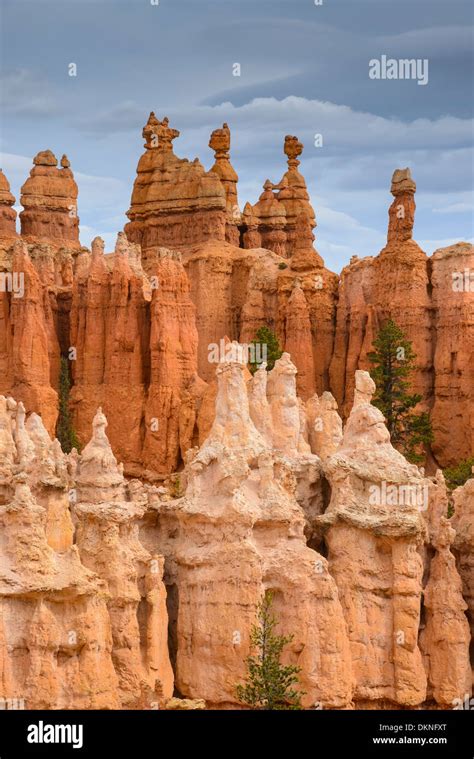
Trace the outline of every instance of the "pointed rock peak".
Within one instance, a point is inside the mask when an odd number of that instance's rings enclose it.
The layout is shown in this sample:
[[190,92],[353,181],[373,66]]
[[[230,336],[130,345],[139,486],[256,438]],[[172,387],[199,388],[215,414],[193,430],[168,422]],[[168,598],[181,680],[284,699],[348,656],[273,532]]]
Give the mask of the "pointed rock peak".
[[338,405],[336,400],[332,393],[328,391],[324,391],[321,397],[321,405],[327,408],[325,409],[338,411]]
[[312,452],[318,455],[324,460],[333,454],[338,448],[342,440],[343,434],[343,429],[342,420],[338,412],[338,405],[333,395],[329,391],[324,391],[320,399],[315,393],[307,402],[306,407],[309,439]]
[[93,433],[92,440],[97,442],[100,441],[106,446],[110,447],[110,445],[105,431],[108,425],[108,422],[106,417],[102,410],[102,407],[98,407],[92,423]]
[[446,516],[441,516],[439,521],[437,533],[435,538],[433,541],[435,547],[438,551],[442,551],[444,549],[449,549],[455,538],[456,532],[453,528],[449,520]]
[[12,414],[15,418],[15,424],[13,430],[13,436],[15,443],[18,456],[18,464],[24,469],[29,471],[34,460],[35,456],[35,446],[29,434],[25,424],[26,412],[24,405],[21,401],[17,404],[12,397],[8,399],[12,404]]
[[50,436],[44,425],[41,417],[36,412],[31,413],[26,422],[26,428],[31,439],[37,444],[46,445],[50,445],[52,441]]
[[63,154],[63,155],[60,162],[61,167],[65,169],[70,168],[70,162],[66,154]]
[[396,169],[392,175],[391,188],[391,192],[395,197],[402,193],[409,193],[414,194],[416,191],[416,184],[412,178],[409,167],[404,169]]
[[274,186],[272,182],[268,178],[263,185],[263,191],[260,196],[258,200],[276,200],[275,196],[273,192]]
[[56,167],[58,162],[57,159],[50,149],[41,151],[34,157],[33,162],[36,166],[47,166]]
[[374,382],[367,371],[358,370],[355,375],[355,381],[354,404],[344,429],[343,438],[340,451],[343,457],[348,458],[353,462],[354,466],[367,469],[368,477],[380,481],[385,479],[387,482],[423,480],[423,476],[417,466],[408,462],[401,453],[393,447],[383,413],[376,407],[370,404],[376,388]]
[[252,227],[257,226],[259,222],[257,214],[255,209],[248,201],[244,207],[243,213],[242,215],[244,223],[246,224],[248,228]]
[[[245,363],[239,359],[237,347],[233,358],[218,365],[216,372],[217,384],[217,395],[215,405],[215,419],[209,435],[191,465],[195,473],[215,460],[227,477],[231,469],[237,478],[247,476],[248,464],[259,456],[266,448],[264,441],[251,419],[245,376]],[[232,456],[226,456],[225,451],[232,451]]]
[[281,374],[296,375],[297,371],[296,366],[292,363],[290,353],[284,352],[280,358],[275,363],[274,368],[270,374],[271,377],[276,376],[272,373]]
[[141,253],[141,248],[139,244],[135,243],[128,243],[128,259],[130,266],[135,274],[141,277],[144,277],[144,271],[142,266]]
[[92,258],[98,258],[103,256],[104,254],[105,245],[104,240],[100,237],[95,237],[92,241],[91,246],[92,254]]
[[281,357],[275,363],[274,367],[268,376],[267,393],[268,400],[271,408],[273,428],[273,443],[276,450],[287,456],[294,456],[298,454],[300,440],[301,426],[300,408],[296,390],[296,378],[297,370],[290,357],[290,353],[284,352]]
[[[23,433],[25,430],[26,410],[24,405],[20,400],[16,406],[16,413],[15,417],[16,421],[15,428],[15,434]],[[11,400],[14,402],[14,399],[8,399]]]
[[271,411],[267,396],[267,389],[268,373],[266,369],[268,363],[262,362],[249,383],[249,391],[250,413],[253,422],[267,444],[271,447],[273,444],[273,428]]
[[362,404],[370,404],[373,396],[376,390],[376,386],[368,371],[358,370],[355,373],[355,385],[353,409]]
[[248,200],[245,204],[243,211],[243,215],[245,216],[249,216],[252,215],[253,211],[253,207]]
[[259,366],[259,367],[256,371],[253,376],[254,384],[257,385],[261,385],[263,384],[266,388],[267,376],[268,374],[266,370],[267,366],[267,362],[263,361]]
[[[123,497],[123,465],[118,465],[106,434],[107,420],[101,408],[99,406],[92,422],[92,438],[83,450],[78,460],[76,478],[79,485],[87,487],[86,493],[81,493],[81,499],[91,501],[110,500]],[[112,488],[112,492],[106,493],[102,492],[108,488]],[[121,486],[120,491],[116,492],[117,486]]]
[[115,246],[115,254],[116,258],[120,258],[128,260],[129,254],[129,245],[127,237],[125,233],[121,231],[117,235]]

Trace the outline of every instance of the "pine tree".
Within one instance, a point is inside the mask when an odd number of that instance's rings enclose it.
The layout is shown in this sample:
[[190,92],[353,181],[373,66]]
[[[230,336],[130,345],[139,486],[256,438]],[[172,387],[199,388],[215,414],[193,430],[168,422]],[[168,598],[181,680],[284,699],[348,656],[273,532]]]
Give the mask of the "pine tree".
[[284,665],[279,661],[284,647],[293,640],[294,635],[284,636],[273,633],[277,622],[271,611],[273,599],[272,591],[267,591],[258,607],[257,614],[258,623],[252,626],[250,638],[252,646],[256,653],[247,657],[247,682],[236,686],[237,697],[241,703],[259,710],[301,710],[301,697],[305,692],[295,690],[292,686],[298,683],[298,674],[302,669],[294,665]]
[[69,408],[70,385],[71,387],[68,360],[62,355],[60,365],[59,390],[59,412],[56,432],[56,436],[60,443],[64,453],[68,453],[74,448],[80,451],[81,447],[72,424]]
[[418,394],[411,394],[409,378],[415,368],[416,355],[409,340],[393,320],[389,320],[383,326],[373,343],[374,351],[368,354],[368,358],[372,365],[371,375],[376,385],[376,392],[372,403],[383,412],[391,437],[392,444],[404,454],[410,462],[419,463],[424,460],[426,448],[434,440],[429,415],[425,412],[417,414],[413,411],[423,397]]
[[459,463],[451,467],[444,469],[444,474],[448,488],[452,490],[460,486],[464,485],[466,481],[474,476],[472,470],[474,466],[474,457],[460,461]]
[[[278,339],[275,334],[266,326],[262,326],[257,332],[254,340],[252,340],[251,345],[262,345],[266,346],[266,354],[267,372],[273,369],[276,361],[281,357],[283,352],[280,347]],[[256,362],[249,362],[249,369],[252,374],[256,372],[260,364]]]

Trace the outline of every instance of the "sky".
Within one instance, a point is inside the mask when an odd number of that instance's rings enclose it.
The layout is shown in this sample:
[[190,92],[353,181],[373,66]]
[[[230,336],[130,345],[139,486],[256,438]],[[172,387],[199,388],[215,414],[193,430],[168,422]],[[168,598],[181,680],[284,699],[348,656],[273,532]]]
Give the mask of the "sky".
[[[267,178],[278,183],[287,167],[282,145],[286,134],[297,135],[305,146],[299,167],[306,180],[317,218],[316,247],[331,270],[339,272],[352,255],[376,255],[385,243],[391,178],[394,169],[409,166],[417,184],[415,238],[427,253],[461,240],[473,241],[474,197],[473,109],[474,105],[473,0],[324,0],[318,5],[309,0],[0,0],[1,46],[0,71],[0,162],[19,205],[20,188],[31,169],[34,154],[50,148],[58,158],[67,153],[78,185],[81,241],[88,246],[95,235],[103,236],[108,252],[125,222],[138,160],[143,151],[142,129],[151,110],[181,132],[173,147],[179,157],[198,158],[208,170],[213,163],[213,153],[208,147],[210,132],[228,121],[232,135],[231,161],[239,176],[239,205],[256,201]],[[427,59],[428,83],[422,86],[414,79],[370,79],[371,59]],[[69,76],[71,62],[77,66],[77,76]],[[234,76],[236,62],[240,65],[240,76]]]

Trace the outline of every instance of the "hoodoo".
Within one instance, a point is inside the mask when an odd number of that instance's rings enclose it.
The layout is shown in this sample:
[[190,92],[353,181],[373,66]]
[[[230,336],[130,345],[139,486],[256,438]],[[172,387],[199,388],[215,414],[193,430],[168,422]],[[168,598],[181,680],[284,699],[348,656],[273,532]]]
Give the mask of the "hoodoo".
[[21,188],[21,200],[24,210],[20,212],[21,230],[22,235],[33,240],[46,240],[57,243],[64,242],[79,247],[79,221],[77,209],[78,188],[73,176],[69,161],[65,155],[61,158],[61,168],[57,168],[58,161],[50,150],[38,152],[33,161],[34,165],[29,177]]
[[[96,236],[89,250],[78,243],[77,186],[65,155],[59,164],[51,151],[39,152],[22,190],[21,235],[15,234],[14,196],[0,171],[0,526],[0,699],[24,699],[26,708],[107,709],[241,708],[235,686],[243,681],[259,601],[271,590],[280,633],[291,638],[284,651],[285,662],[298,668],[303,707],[322,709],[452,709],[471,697],[470,639],[473,626],[473,478],[450,494],[439,465],[454,464],[474,454],[473,295],[471,288],[451,287],[458,273],[474,270],[473,246],[461,242],[427,256],[413,239],[416,187],[408,168],[393,172],[386,244],[376,257],[352,258],[340,276],[328,270],[314,246],[316,220],[300,165],[303,146],[295,135],[284,138],[288,168],[278,185],[267,179],[258,201],[238,209],[238,177],[230,161],[231,133],[226,122],[208,140],[216,158],[211,169],[175,155],[172,143],[180,133],[152,112],[143,130],[146,150],[139,161],[125,231],[119,231],[113,252]],[[367,370],[374,337],[389,317],[401,327],[418,356],[413,384],[432,420],[435,437],[424,472],[395,449],[383,414],[373,403],[375,384]]]
[[130,221],[124,228],[128,239],[141,245],[145,269],[159,246],[180,249],[210,239],[225,240],[227,215],[227,195],[216,171],[207,172],[197,158],[193,161],[178,158],[173,151],[173,140],[179,137],[179,131],[170,127],[166,117],[160,122],[152,111],[142,133],[145,140],[145,151],[138,164],[128,217]]

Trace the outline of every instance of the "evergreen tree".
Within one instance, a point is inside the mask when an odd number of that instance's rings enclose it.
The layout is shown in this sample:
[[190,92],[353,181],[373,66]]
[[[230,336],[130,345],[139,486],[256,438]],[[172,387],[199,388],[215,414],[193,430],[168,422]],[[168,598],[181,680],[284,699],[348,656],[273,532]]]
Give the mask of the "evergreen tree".
[[412,345],[403,332],[393,321],[389,320],[385,323],[373,343],[374,350],[367,356],[372,365],[371,375],[377,385],[373,403],[383,412],[391,437],[392,444],[404,454],[410,462],[419,463],[424,460],[426,447],[433,441],[433,435],[429,415],[425,412],[415,414],[414,409],[422,399],[422,395],[409,393],[410,385],[408,380],[415,368],[416,355],[413,350]]
[[69,408],[70,385],[71,387],[68,360],[62,355],[60,366],[59,389],[58,393],[59,397],[59,410],[56,434],[64,453],[68,453],[75,447],[79,452],[81,447],[72,424]]
[[[257,332],[254,340],[252,340],[251,345],[260,346],[266,345],[266,354],[267,372],[273,369],[276,361],[281,357],[283,352],[280,347],[278,339],[275,334],[266,326],[262,326]],[[249,362],[249,369],[252,374],[256,372],[260,364],[256,362]],[[258,348],[256,348],[256,359],[258,356]]]
[[246,661],[248,674],[246,683],[237,685],[236,690],[237,696],[240,702],[256,709],[265,710],[301,710],[301,697],[305,692],[295,690],[293,686],[298,683],[298,674],[302,669],[293,665],[284,665],[279,661],[284,647],[293,640],[293,635],[285,636],[277,635],[273,632],[277,622],[271,611],[273,596],[271,592],[267,591],[258,607],[257,616],[258,623],[252,626],[250,639],[255,654],[247,657]]
[[474,467],[474,457],[471,458],[467,459],[460,462],[456,465],[445,469],[444,474],[448,488],[452,490],[465,484],[466,481],[474,476],[471,469]]

